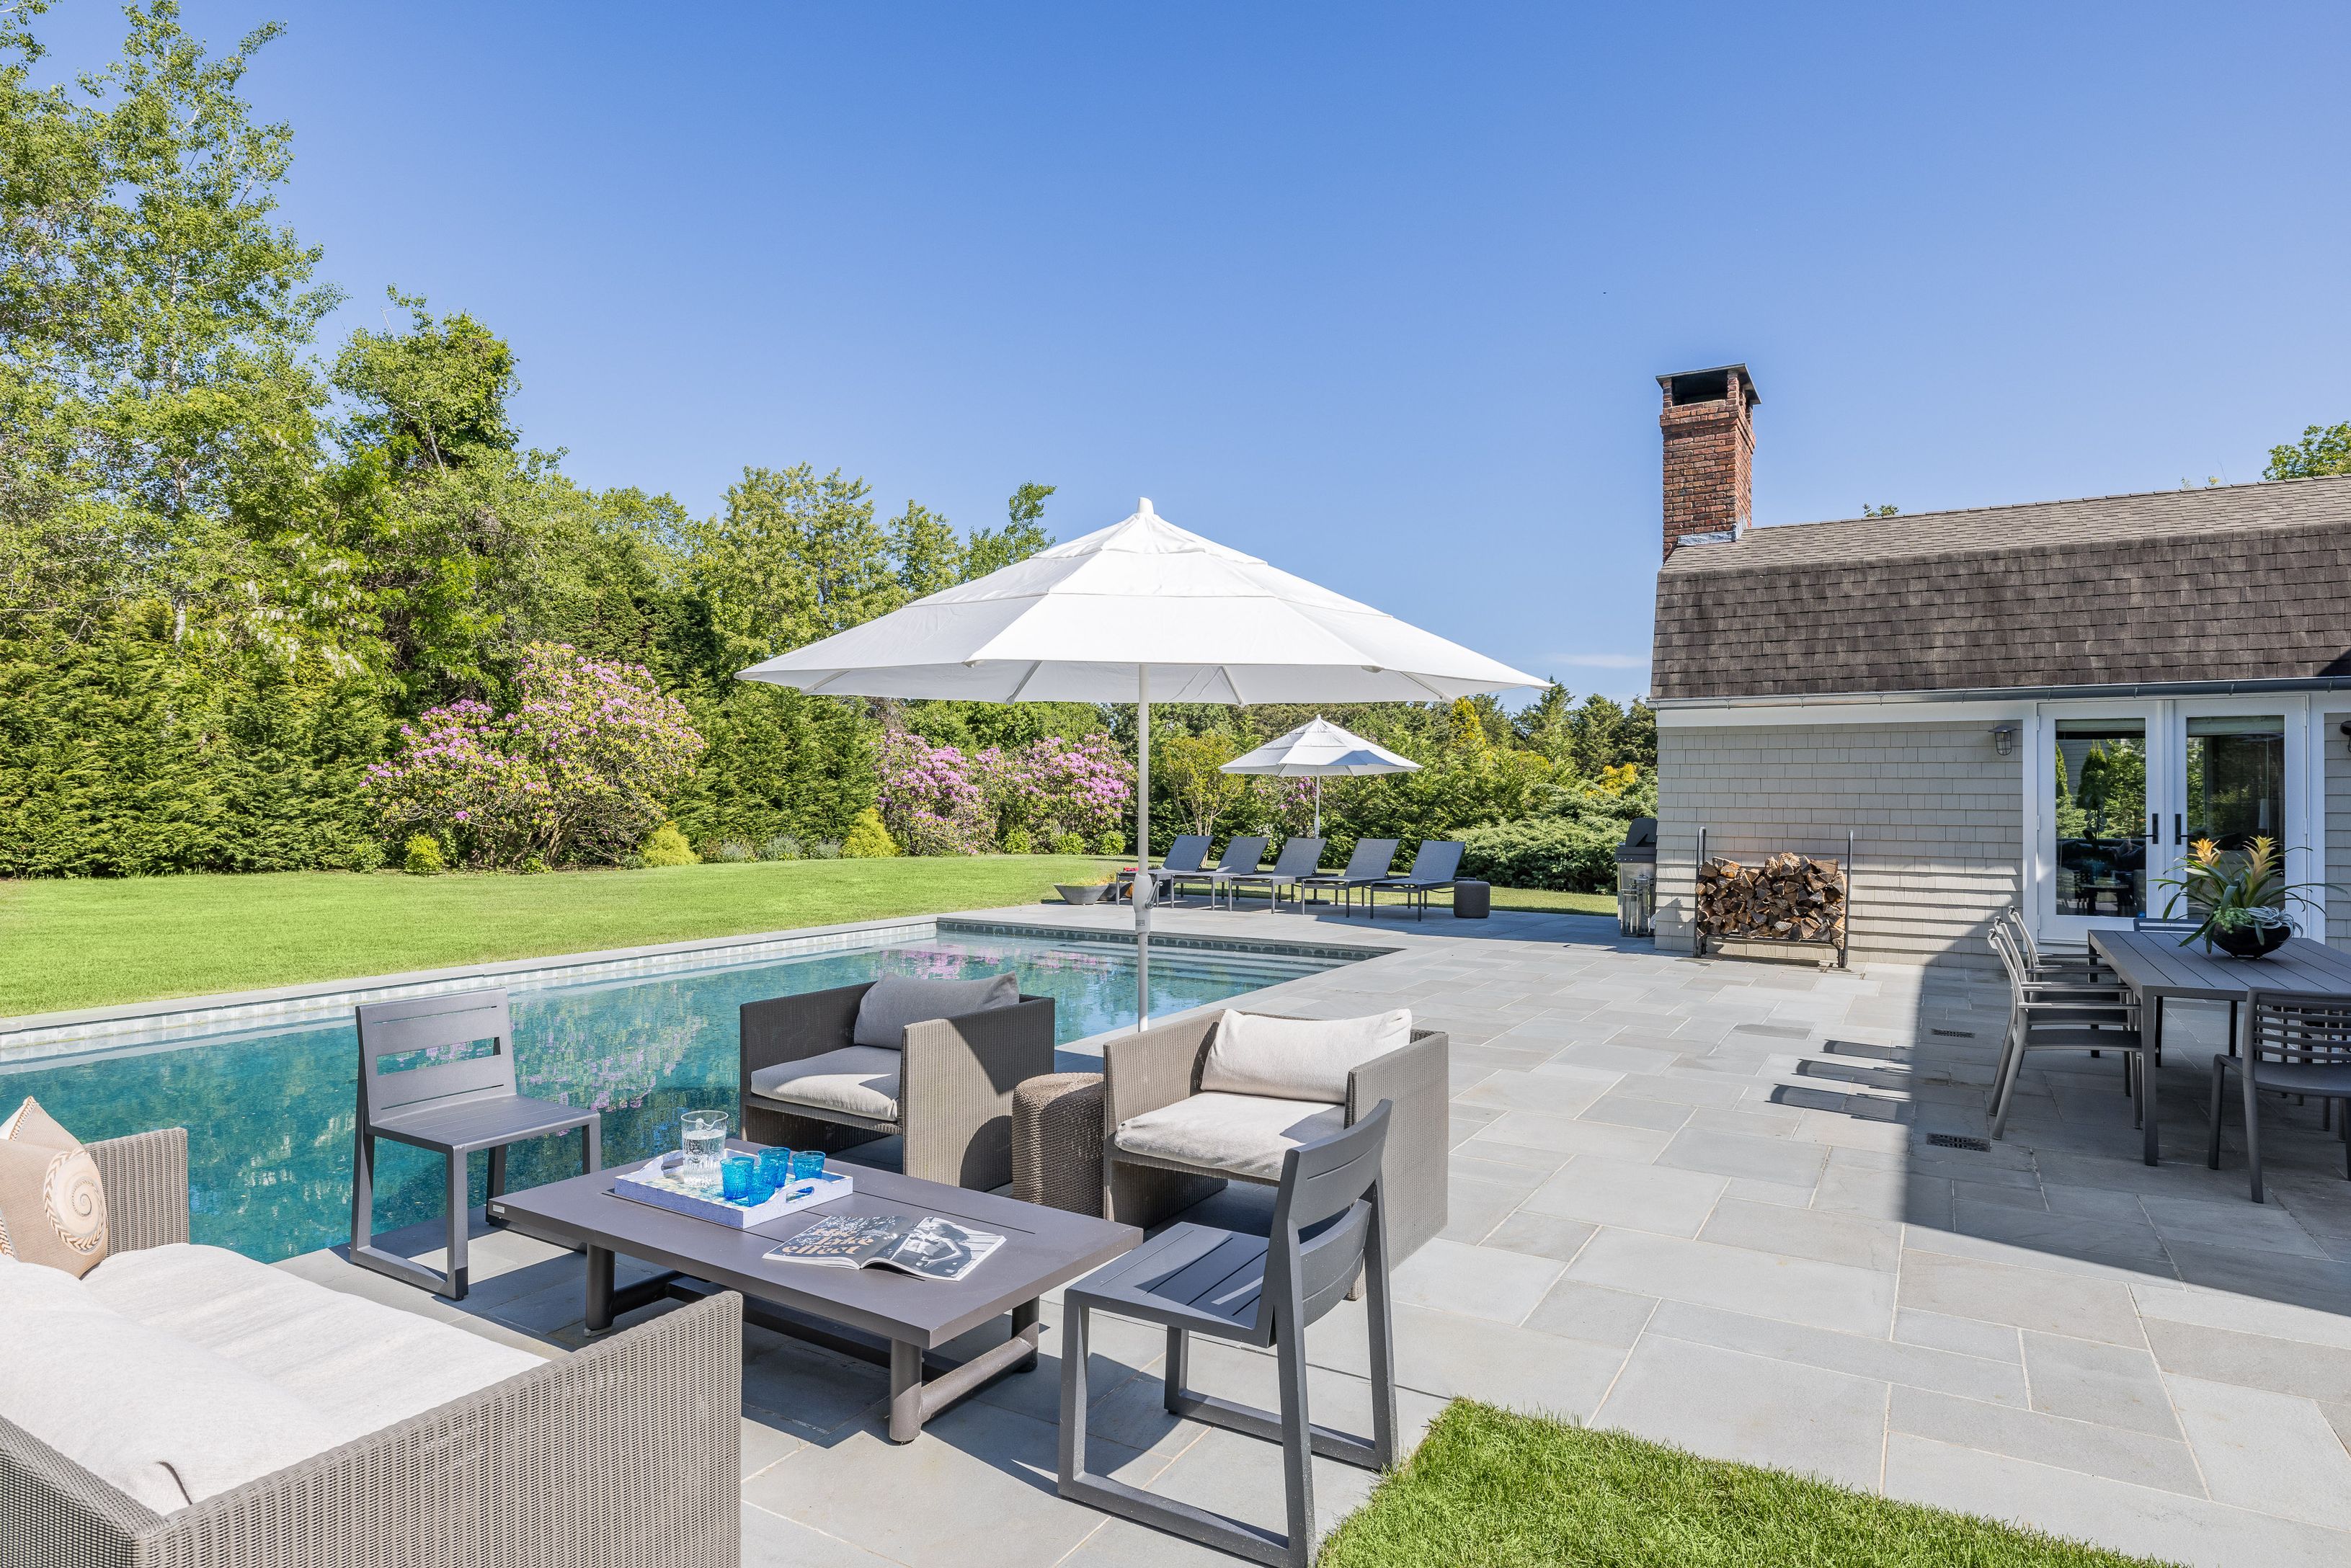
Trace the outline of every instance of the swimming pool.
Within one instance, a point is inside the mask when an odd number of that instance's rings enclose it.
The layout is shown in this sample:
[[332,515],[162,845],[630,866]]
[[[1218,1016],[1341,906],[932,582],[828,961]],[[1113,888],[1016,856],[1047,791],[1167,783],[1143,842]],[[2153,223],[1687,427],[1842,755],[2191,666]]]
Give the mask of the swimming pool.
[[[682,1112],[737,1106],[737,1007],[745,1001],[854,983],[891,974],[947,978],[1014,970],[1025,993],[1054,998],[1058,1040],[1063,1044],[1134,1020],[1134,950],[1121,943],[1010,936],[944,934],[889,946],[511,990],[519,1085],[525,1094],[599,1108],[608,1164],[675,1146]],[[339,1021],[277,1025],[57,1062],[0,1063],[0,1103],[33,1095],[86,1142],[175,1124],[189,1128],[193,1238],[271,1261],[347,1239],[357,1047],[348,1013]],[[1154,945],[1151,1004],[1155,1016],[1218,1001],[1349,961],[1345,956]],[[402,1145],[379,1143],[375,1221],[380,1231],[431,1218],[440,1212],[438,1160]],[[578,1140],[571,1137],[516,1147],[509,1179],[518,1188],[577,1172]],[[482,1202],[486,1166],[475,1159],[471,1201]]]

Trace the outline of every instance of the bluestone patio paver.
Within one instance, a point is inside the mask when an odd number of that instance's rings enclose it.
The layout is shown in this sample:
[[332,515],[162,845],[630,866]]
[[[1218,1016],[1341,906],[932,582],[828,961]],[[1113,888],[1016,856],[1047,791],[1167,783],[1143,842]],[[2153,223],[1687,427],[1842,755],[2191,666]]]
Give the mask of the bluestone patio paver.
[[[2199,1565],[2351,1563],[2351,1186],[2314,1106],[2263,1107],[2271,1204],[2251,1206],[2234,1134],[2221,1172],[2202,1166],[2201,1097],[2219,1009],[2171,1009],[2156,1089],[2164,1161],[2143,1166],[2116,1063],[2049,1055],[2027,1065],[2007,1137],[1984,1151],[1931,1145],[1929,1132],[1981,1135],[2006,988],[1962,967],[1851,970],[1661,955],[1596,918],[1501,913],[1485,923],[1268,913],[1164,907],[1159,929],[1233,939],[1300,939],[1390,949],[1385,956],[1270,988],[1249,1006],[1341,1017],[1400,1004],[1453,1036],[1455,1202],[1450,1230],[1399,1270],[1395,1336],[1405,1429],[1416,1436],[1447,1396],[1485,1398]],[[1042,1364],[984,1390],[904,1448],[881,1438],[879,1370],[760,1336],[747,1343],[746,1563],[1196,1564],[1226,1558],[1061,1501],[1052,1492],[1059,1306],[1049,1299]],[[1160,1335],[1102,1318],[1091,1382],[1102,1463],[1192,1500],[1280,1524],[1269,1454],[1250,1440],[1176,1422],[1159,1406]],[[287,1265],[325,1281],[542,1348],[579,1343],[576,1259],[498,1232],[476,1242],[475,1298],[454,1308],[318,1253]],[[1365,1411],[1362,1304],[1346,1302],[1308,1335],[1316,1419],[1345,1427]],[[1262,1401],[1270,1364],[1254,1351],[1197,1353],[1196,1383]],[[987,913],[1027,924],[1123,930],[1127,911],[1048,906]],[[1369,1477],[1318,1463],[1324,1523],[1364,1494]],[[1209,1199],[1213,1223],[1260,1214],[1260,1193]],[[1091,1065],[1083,1041],[1061,1065]]]

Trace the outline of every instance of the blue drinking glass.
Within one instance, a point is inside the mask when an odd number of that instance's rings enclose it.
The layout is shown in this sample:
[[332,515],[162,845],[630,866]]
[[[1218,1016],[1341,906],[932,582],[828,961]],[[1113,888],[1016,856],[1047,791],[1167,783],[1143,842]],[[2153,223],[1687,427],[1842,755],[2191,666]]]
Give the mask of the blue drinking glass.
[[805,1181],[822,1176],[825,1167],[825,1155],[820,1151],[793,1151],[790,1156],[791,1174],[794,1180]]
[[722,1190],[726,1200],[740,1202],[747,1200],[757,1169],[757,1163],[747,1155],[728,1155],[722,1163]]
[[791,1183],[793,1155],[789,1148],[770,1146],[761,1149],[758,1157],[761,1176],[769,1187],[779,1190]]
[[776,1186],[768,1174],[764,1163],[753,1156],[750,1161],[750,1169],[744,1200],[747,1205],[755,1206],[764,1203],[775,1195]]

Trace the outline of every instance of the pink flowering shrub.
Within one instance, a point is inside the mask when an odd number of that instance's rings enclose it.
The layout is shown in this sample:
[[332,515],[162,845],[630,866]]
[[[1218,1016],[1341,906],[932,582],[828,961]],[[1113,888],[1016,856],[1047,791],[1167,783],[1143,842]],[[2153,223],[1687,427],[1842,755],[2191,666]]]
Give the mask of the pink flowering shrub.
[[912,732],[893,731],[884,735],[881,749],[876,805],[892,836],[914,855],[977,854],[992,847],[992,824],[968,760],[956,747],[934,747]]
[[484,703],[466,699],[427,711],[413,725],[402,725],[395,757],[369,769],[365,788],[375,798],[388,829],[420,828],[445,836],[466,865],[512,866],[530,858],[612,861],[626,853],[664,819],[664,799],[684,780],[705,747],[682,704],[662,693],[643,667],[585,659],[566,644],[531,643],[515,681],[516,708],[501,717]]
[[955,747],[932,747],[916,735],[899,733],[885,737],[882,755],[879,806],[893,834],[914,854],[980,853],[1002,845],[1043,844],[1075,834],[1092,845],[1122,829],[1134,805],[1134,768],[1106,737],[1096,735],[1076,742],[1049,736],[1010,750],[992,747],[969,756]]

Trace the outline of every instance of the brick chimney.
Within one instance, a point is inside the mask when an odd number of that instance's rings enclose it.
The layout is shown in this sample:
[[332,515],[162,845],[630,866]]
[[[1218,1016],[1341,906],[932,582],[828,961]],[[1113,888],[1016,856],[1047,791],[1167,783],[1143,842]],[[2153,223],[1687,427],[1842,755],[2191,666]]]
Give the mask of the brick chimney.
[[1761,402],[1745,365],[1741,364],[1656,377],[1663,392],[1663,547],[1668,559],[1678,545],[1735,541],[1751,525],[1751,464],[1754,443],[1751,412]]

